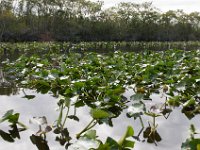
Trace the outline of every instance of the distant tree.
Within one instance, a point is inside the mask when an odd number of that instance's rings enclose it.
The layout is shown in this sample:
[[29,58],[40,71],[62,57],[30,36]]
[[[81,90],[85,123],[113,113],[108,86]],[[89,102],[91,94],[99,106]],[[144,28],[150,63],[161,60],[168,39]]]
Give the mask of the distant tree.
[[147,2],[139,4],[130,2],[127,3],[123,2],[114,7],[111,7],[107,9],[103,9],[103,1],[92,2],[89,0],[17,0],[0,0],[0,41],[47,41],[51,40],[64,41],[72,41],[76,42],[81,41],[179,41],[200,40],[200,13],[196,12],[188,14],[181,10],[162,12],[153,6],[151,2]]

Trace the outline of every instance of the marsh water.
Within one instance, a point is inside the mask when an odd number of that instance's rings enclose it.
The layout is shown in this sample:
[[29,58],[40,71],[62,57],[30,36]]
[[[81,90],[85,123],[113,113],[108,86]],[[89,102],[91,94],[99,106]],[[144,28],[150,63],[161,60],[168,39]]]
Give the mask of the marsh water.
[[[20,112],[20,120],[29,127],[26,131],[20,132],[20,139],[16,139],[14,143],[10,143],[0,139],[0,149],[5,150],[5,149],[10,150],[14,148],[16,150],[33,150],[38,149],[31,143],[30,136],[38,131],[38,126],[34,124],[30,124],[30,118],[37,117],[46,116],[48,124],[52,124],[59,115],[59,111],[56,111],[57,105],[57,99],[49,94],[42,95],[32,90],[26,89],[18,89],[18,91],[12,92],[2,92],[3,90],[0,91],[0,113],[1,115],[8,110],[12,109],[16,112]],[[189,130],[190,124],[194,124],[197,128],[200,123],[200,120],[198,115],[193,118],[192,120],[188,120],[186,116],[181,113],[181,109],[175,108],[171,113],[168,118],[160,117],[156,118],[156,122],[158,125],[157,130],[160,135],[162,139],[157,145],[148,143],[143,141],[144,137],[140,134],[140,142],[136,140],[135,149],[138,150],[167,150],[171,149],[176,150],[180,149],[182,142],[184,142],[189,135]],[[110,127],[104,124],[95,126],[95,128],[100,139],[105,140],[105,138],[109,136],[115,139],[119,139],[125,131],[127,126],[129,125],[133,126],[136,136],[141,129],[141,125],[138,119],[128,118],[126,116],[126,111],[117,118],[113,120],[113,127]],[[77,110],[77,115],[80,120],[79,122],[68,120],[67,124],[66,124],[71,136],[76,135],[80,130],[86,126],[91,119],[89,114],[89,110],[86,106]],[[55,134],[50,131],[47,135],[48,144],[51,150],[60,150],[65,148],[61,146],[55,140]],[[151,98],[153,99],[155,103],[165,100],[157,95],[153,95]],[[36,96],[33,100],[28,100],[24,98],[24,93],[34,95]],[[151,118],[147,117],[143,117],[144,126],[148,126],[148,121],[151,121]],[[0,124],[0,128],[4,130],[8,130],[8,124],[4,123]],[[128,97],[131,95],[131,91],[127,91],[124,95]]]

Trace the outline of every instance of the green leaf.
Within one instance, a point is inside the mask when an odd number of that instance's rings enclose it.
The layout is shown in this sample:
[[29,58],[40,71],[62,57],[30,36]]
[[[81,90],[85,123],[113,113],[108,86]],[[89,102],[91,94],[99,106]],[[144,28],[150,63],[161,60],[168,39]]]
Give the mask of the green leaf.
[[108,137],[106,141],[105,145],[108,144],[110,148],[109,150],[114,150],[119,149],[119,145],[118,144],[115,140],[110,137]]
[[90,130],[86,132],[84,136],[85,137],[87,137],[89,139],[96,139],[96,130]]
[[17,114],[11,115],[8,117],[8,121],[12,123],[18,123],[19,115],[19,113],[15,113]]
[[113,139],[110,137],[109,136],[104,144],[100,144],[100,145],[97,150],[119,150],[119,146],[117,142]]
[[[129,138],[127,137],[132,137],[134,135],[134,131],[132,127],[130,126],[128,126],[126,132],[123,137],[119,140],[118,145],[119,143],[120,147],[125,148],[133,148],[134,147],[134,143],[133,140],[131,144],[131,141],[125,139]],[[126,144],[128,145],[125,145]]]
[[134,147],[135,143],[135,142],[129,140],[125,140],[123,146],[127,148],[127,147],[132,148]]
[[107,118],[111,115],[109,113],[103,110],[99,109],[92,109],[90,113],[93,118],[96,119],[100,119]]
[[11,123],[18,123],[19,115],[19,113],[13,114],[13,110],[8,110],[10,111],[7,111],[0,121],[0,123],[6,121],[6,120]]
[[76,108],[81,107],[85,106],[85,104],[83,100],[81,100],[77,101],[75,104],[74,103],[75,107],[78,107]]
[[189,107],[187,106],[195,105],[195,101],[196,102],[194,98],[192,98],[190,99],[183,104],[184,107]]
[[197,144],[197,150],[200,150],[200,144]]
[[3,116],[0,120],[0,123],[5,121],[6,120],[13,114],[14,110],[8,110]]
[[175,96],[171,98],[168,98],[170,99],[166,102],[170,105],[173,106],[179,106],[180,104],[180,96]]
[[130,137],[134,135],[134,131],[132,127],[130,126],[128,126],[126,133],[126,137]]
[[198,150],[200,143],[200,139],[187,139],[186,142],[182,143],[181,150]]

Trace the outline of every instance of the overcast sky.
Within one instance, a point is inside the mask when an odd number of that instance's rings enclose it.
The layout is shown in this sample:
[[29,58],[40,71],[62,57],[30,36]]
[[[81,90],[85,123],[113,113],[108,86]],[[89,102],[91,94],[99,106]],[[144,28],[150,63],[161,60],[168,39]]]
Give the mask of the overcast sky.
[[[200,13],[200,0],[101,0],[104,1],[104,7],[107,8],[111,6],[114,6],[118,3],[123,2],[130,2],[139,3],[146,2],[150,2],[152,1],[154,6],[158,8],[162,11],[175,10],[179,9],[183,9],[186,12],[190,12],[199,11]],[[97,0],[93,0],[91,1],[95,1]]]

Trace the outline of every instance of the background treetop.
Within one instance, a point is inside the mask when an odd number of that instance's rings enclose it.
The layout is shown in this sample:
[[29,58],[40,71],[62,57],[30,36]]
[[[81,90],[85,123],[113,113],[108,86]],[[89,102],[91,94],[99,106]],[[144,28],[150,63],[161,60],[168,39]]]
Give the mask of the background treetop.
[[0,41],[75,41],[73,42],[82,41],[195,41],[200,39],[200,12],[185,13],[183,10],[170,10],[166,12],[162,12],[157,8],[156,8],[149,2],[147,2],[140,4],[129,2],[123,2],[114,7],[111,7],[107,9],[103,9],[103,1],[92,2],[88,0],[13,0],[0,0]]

